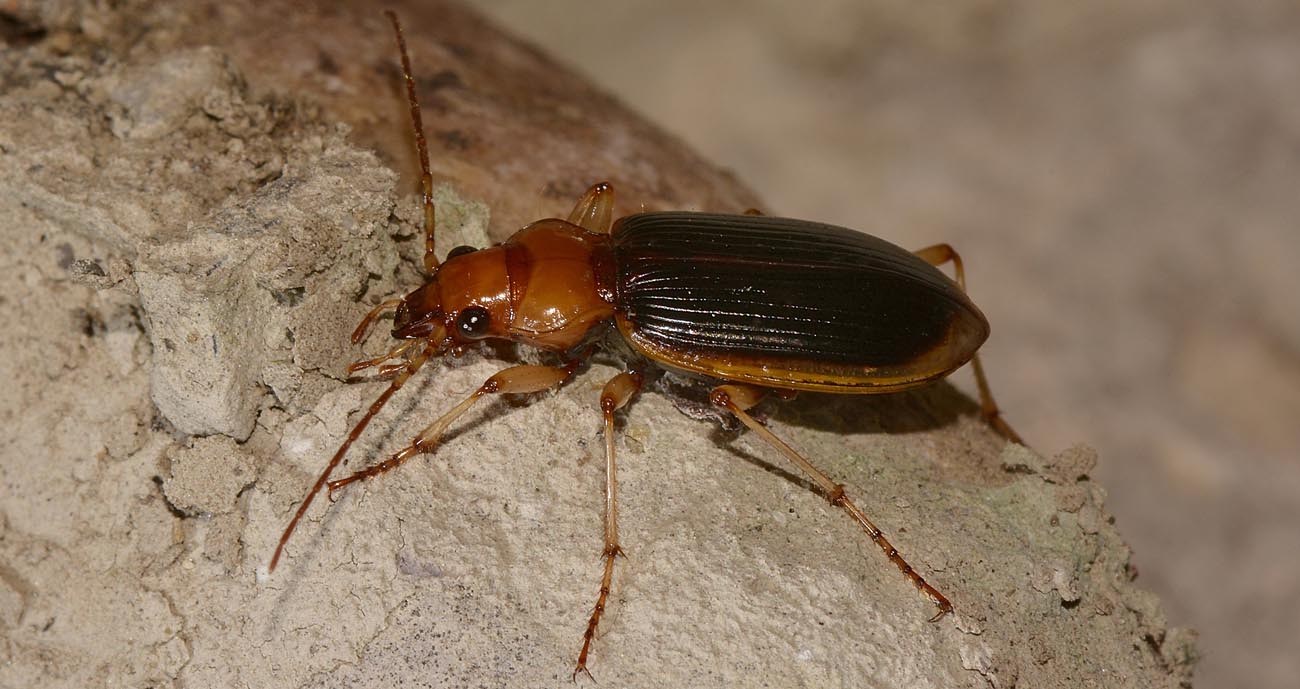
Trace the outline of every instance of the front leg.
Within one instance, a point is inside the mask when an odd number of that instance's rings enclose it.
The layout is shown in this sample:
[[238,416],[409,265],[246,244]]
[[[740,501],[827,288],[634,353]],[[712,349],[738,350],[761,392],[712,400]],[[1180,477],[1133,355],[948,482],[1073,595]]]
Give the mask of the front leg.
[[397,452],[388,459],[343,478],[327,483],[330,494],[348,484],[373,477],[396,468],[412,457],[433,450],[452,423],[466,412],[481,398],[488,394],[509,393],[516,394],[538,392],[557,386],[571,379],[579,363],[573,362],[563,367],[524,365],[515,366],[500,371],[489,378],[474,392],[419,433],[408,446]]
[[614,189],[608,182],[600,182],[589,188],[580,199],[567,219],[569,223],[580,226],[589,231],[600,234],[608,234],[611,228],[614,199]]

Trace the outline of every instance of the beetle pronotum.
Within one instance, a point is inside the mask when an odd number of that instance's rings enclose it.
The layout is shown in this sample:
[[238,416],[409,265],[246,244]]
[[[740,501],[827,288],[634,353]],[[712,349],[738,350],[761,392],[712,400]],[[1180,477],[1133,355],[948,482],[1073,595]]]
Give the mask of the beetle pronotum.
[[[268,568],[273,572],[295,528],[322,487],[330,491],[390,471],[416,455],[434,451],[447,429],[478,400],[491,394],[543,392],[571,380],[606,333],[629,352],[627,369],[606,382],[599,399],[604,425],[606,468],[603,573],[573,674],[586,672],[590,648],[611,590],[615,558],[622,552],[618,533],[614,417],[643,386],[653,366],[713,382],[708,401],[734,417],[790,461],[835,505],[847,513],[916,587],[937,606],[935,620],[954,609],[949,600],[906,561],[841,486],[748,412],[769,393],[803,390],[847,394],[891,392],[928,384],[971,362],[977,380],[983,415],[998,432],[1015,443],[1021,440],[999,415],[976,352],[990,332],[986,319],[966,295],[961,258],[946,243],[913,252],[857,231],[807,221],[763,216],[676,212],[641,213],[613,219],[613,187],[602,182],[589,188],[566,219],[547,218],[525,226],[504,243],[478,250],[457,246],[441,264],[435,256],[435,215],[428,150],[408,54],[398,18],[388,11],[396,36],[421,166],[425,238],[423,261],[428,281],[403,298],[385,300],[364,316],[351,338],[360,344],[381,314],[394,310],[393,337],[402,341],[385,355],[351,364],[349,374],[375,367],[390,383],[347,436],[307,494],[281,536]],[[340,479],[330,478],[350,447],[384,405],[429,359],[457,353],[489,338],[512,340],[559,355],[562,365],[515,365],[497,372],[388,459]],[[948,279],[936,266],[952,262],[957,280]]]

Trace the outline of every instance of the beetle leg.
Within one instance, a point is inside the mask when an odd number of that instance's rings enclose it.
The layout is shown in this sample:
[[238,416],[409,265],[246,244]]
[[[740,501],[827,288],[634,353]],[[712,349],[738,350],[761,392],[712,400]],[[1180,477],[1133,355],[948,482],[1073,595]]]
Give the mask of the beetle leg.
[[600,397],[600,404],[604,419],[604,433],[607,465],[606,470],[605,530],[602,556],[604,567],[598,597],[584,634],[582,647],[572,676],[574,680],[580,672],[592,677],[586,665],[591,644],[611,590],[615,557],[624,554],[619,544],[617,522],[614,412],[623,407],[640,389],[644,379],[640,373],[634,371],[621,373],[606,383]]
[[388,401],[423,364],[439,350],[436,340],[430,340],[425,343],[424,348],[397,370],[389,386],[370,406],[366,413],[352,429],[311,488],[282,534],[268,566],[268,572],[274,572],[285,546],[299,522],[306,512],[334,469],[339,465],[347,451],[372,420],[386,405]]
[[714,404],[726,408],[751,430],[792,462],[812,480],[831,504],[840,507],[862,527],[871,539],[914,585],[936,605],[939,611],[932,620],[937,620],[954,609],[946,597],[931,585],[910,565],[906,562],[881,531],[845,493],[844,486],[836,482],[812,464],[801,454],[779,438],[746,411],[755,405],[766,396],[766,391],[752,386],[728,384],[715,387],[710,394],[710,399]]
[[[1000,410],[994,399],[978,353],[976,353],[971,361],[980,396],[981,412],[991,427],[1006,439],[1021,445],[1025,444],[1020,435],[1002,418]],[[963,263],[961,257],[949,244],[944,243],[931,246],[914,252],[920,258],[937,267],[949,262],[953,264],[957,285],[966,293],[966,288]]]
[[353,344],[359,344],[367,337],[371,330],[376,319],[385,311],[397,308],[404,301],[400,298],[393,298],[382,302],[376,306],[364,316],[362,320],[354,330],[351,336],[351,340]]
[[474,392],[419,433],[408,446],[397,452],[388,459],[343,478],[327,482],[327,487],[331,494],[343,486],[387,472],[399,466],[412,457],[419,454],[433,451],[450,425],[472,407],[474,403],[486,395],[496,393],[526,393],[539,392],[566,382],[576,373],[577,362],[562,367],[529,365],[521,365],[503,369],[489,378]]
[[611,228],[614,199],[614,188],[607,182],[600,182],[590,187],[580,199],[567,219],[569,223],[580,226],[591,232],[602,234],[608,234]]
[[[414,345],[420,343],[420,340],[411,339],[403,342],[384,354],[370,359],[359,360],[350,364],[347,368],[347,374],[352,375],[359,371],[376,366],[390,360],[401,356]],[[406,364],[398,364],[399,368]]]

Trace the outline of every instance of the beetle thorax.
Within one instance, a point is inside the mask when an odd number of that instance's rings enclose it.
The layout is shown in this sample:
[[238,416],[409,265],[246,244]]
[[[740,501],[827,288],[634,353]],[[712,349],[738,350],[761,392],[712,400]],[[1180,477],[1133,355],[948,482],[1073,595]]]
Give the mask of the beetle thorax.
[[504,244],[451,257],[441,265],[429,283],[408,294],[399,310],[394,336],[419,338],[432,329],[424,325],[437,320],[451,339],[462,344],[489,338],[510,339],[553,351],[565,351],[580,343],[594,326],[613,317],[613,305],[601,295],[610,292],[599,288],[594,256],[607,245],[607,238],[559,220],[543,220],[523,228]]
[[613,317],[613,304],[601,297],[595,265],[595,255],[609,241],[605,235],[593,234],[562,220],[550,219],[534,223],[517,232],[503,247],[506,251],[513,310],[510,331],[511,338],[550,350],[567,350],[579,344],[595,326]]

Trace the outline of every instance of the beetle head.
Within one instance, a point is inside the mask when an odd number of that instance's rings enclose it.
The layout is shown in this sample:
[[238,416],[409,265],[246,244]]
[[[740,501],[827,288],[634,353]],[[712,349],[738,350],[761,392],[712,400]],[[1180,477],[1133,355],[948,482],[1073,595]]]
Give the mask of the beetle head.
[[476,251],[462,250],[458,246],[438,268],[428,282],[406,296],[395,312],[392,336],[397,339],[438,338],[448,337],[457,344],[464,344],[488,338],[509,336],[510,312],[509,302],[510,286],[506,266],[504,247],[494,247]]

